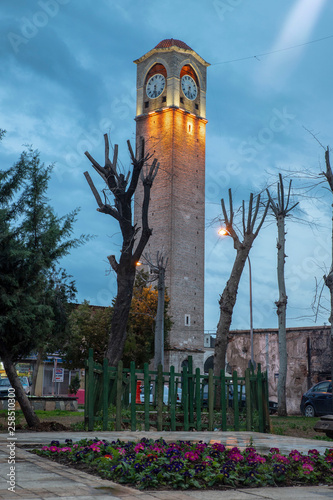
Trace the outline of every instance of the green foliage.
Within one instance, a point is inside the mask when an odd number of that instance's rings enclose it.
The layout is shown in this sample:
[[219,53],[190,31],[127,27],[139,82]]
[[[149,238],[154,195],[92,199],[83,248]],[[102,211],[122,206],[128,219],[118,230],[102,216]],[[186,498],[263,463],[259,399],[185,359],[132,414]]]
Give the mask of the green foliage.
[[103,478],[141,489],[173,488],[178,489],[240,488],[321,484],[333,485],[332,469],[333,451],[329,449],[322,455],[315,449],[310,450],[306,455],[294,450],[287,454],[283,454],[276,448],[271,448],[266,455],[261,454],[252,446],[242,450],[236,447],[227,447],[219,442],[207,444],[202,442],[196,443],[180,441],[168,443],[161,438],[157,440],[143,438],[138,442],[109,441],[96,439],[82,439],[73,445],[73,441],[67,439],[65,445],[56,440],[41,449],[33,450],[36,454],[58,460],[85,464],[93,472],[98,474]]
[[62,351],[65,357],[66,365],[72,369],[77,368],[81,368],[85,366],[85,362],[88,357],[88,351],[91,346],[94,350],[94,358],[97,362],[102,364],[107,346],[110,325],[112,314],[112,307],[104,308],[105,307],[90,306],[86,300],[84,303],[76,307],[72,312],[69,319],[70,325],[70,333],[65,344],[63,346]]
[[[67,366],[71,368],[82,368],[87,360],[89,348],[93,348],[95,361],[102,364],[107,348],[113,311],[113,306],[106,307],[91,306],[86,301],[74,309],[70,316],[70,326],[71,332],[64,344],[62,351],[65,357]],[[158,294],[157,290],[153,289],[151,285],[147,285],[147,276],[141,272],[137,274],[133,292],[133,297],[130,312],[123,358],[124,366],[129,366],[131,361],[135,361],[137,367],[142,368],[144,363],[150,361],[154,355],[154,336]],[[171,327],[171,320],[167,313],[169,300],[166,295],[165,306],[165,328],[166,336]]]
[[71,250],[86,241],[86,236],[72,239],[73,225],[76,219],[77,211],[59,218],[48,203],[46,193],[51,173],[53,167],[46,167],[40,162],[39,153],[30,148],[21,154],[19,161],[11,168],[0,171],[0,305],[2,314],[0,320],[0,357],[5,356],[13,362],[28,354],[33,350],[45,345],[50,338],[55,335],[57,322],[60,316],[60,303],[66,296],[72,298],[75,291],[72,282],[69,286],[64,280],[64,272],[56,271],[55,264]]

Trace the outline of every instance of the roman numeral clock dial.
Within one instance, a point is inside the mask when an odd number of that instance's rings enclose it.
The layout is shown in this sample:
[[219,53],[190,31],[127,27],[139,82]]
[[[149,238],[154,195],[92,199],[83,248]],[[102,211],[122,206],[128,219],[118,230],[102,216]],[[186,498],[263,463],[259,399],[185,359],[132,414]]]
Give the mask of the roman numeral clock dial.
[[160,96],[162,93],[165,87],[165,77],[161,74],[158,73],[149,78],[149,79],[146,86],[146,91],[147,95],[150,99],[154,99]]
[[191,76],[187,75],[184,75],[181,80],[181,84],[182,90],[186,98],[190,100],[195,100],[197,96],[197,86],[194,80]]

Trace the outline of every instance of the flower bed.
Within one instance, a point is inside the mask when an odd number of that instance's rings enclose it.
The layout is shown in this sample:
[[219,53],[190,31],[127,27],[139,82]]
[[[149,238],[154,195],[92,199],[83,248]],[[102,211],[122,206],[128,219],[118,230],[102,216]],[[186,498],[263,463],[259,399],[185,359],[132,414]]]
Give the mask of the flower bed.
[[145,438],[138,442],[109,441],[96,439],[92,440],[82,440],[75,443],[68,439],[64,445],[55,440],[48,446],[44,446],[39,450],[32,450],[36,454],[74,464],[83,464],[93,472],[106,479],[125,484],[141,489],[173,488],[177,489],[198,488],[212,488],[217,489],[266,486],[283,486],[317,484],[333,484],[333,449],[327,449],[323,456],[314,448],[305,455],[293,449],[289,455],[282,455],[277,448],[272,448],[268,455],[261,455],[251,446],[240,452],[238,447],[228,448],[219,442],[208,444],[179,441],[172,443],[167,443],[161,439],[156,441]]

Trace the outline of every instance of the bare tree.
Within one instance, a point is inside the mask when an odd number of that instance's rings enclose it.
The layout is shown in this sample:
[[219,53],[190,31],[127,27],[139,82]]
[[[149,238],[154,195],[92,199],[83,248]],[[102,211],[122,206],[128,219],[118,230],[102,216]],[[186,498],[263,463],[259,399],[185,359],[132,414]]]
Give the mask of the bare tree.
[[222,209],[224,221],[227,233],[232,237],[236,254],[234,263],[230,277],[219,300],[220,310],[220,316],[217,328],[217,332],[214,356],[214,371],[215,375],[219,375],[221,370],[225,370],[225,361],[229,332],[232,319],[233,310],[235,305],[239,284],[243,270],[251,248],[263,224],[268,211],[269,203],[265,204],[264,212],[256,229],[255,228],[260,206],[260,195],[258,195],[254,208],[253,205],[254,197],[251,192],[250,196],[248,209],[248,213],[246,217],[245,202],[242,203],[242,229],[240,238],[237,233],[234,218],[233,203],[231,189],[229,189],[229,216],[226,209],[224,199],[221,200]]
[[[331,246],[332,256],[330,270],[328,274],[324,276],[324,280],[325,284],[328,288],[330,293],[330,314],[329,321],[331,325],[330,340],[331,362],[331,379],[333,382],[333,224],[332,227],[332,248]],[[325,177],[329,185],[330,189],[333,195],[333,174],[330,162],[330,151],[328,146],[325,151],[325,162],[326,170],[322,173]],[[333,406],[333,399],[332,404]]]
[[285,196],[282,174],[279,174],[279,182],[277,186],[277,201],[274,201],[268,188],[266,190],[269,200],[269,204],[276,219],[278,231],[277,250],[277,271],[279,294],[279,299],[276,303],[278,319],[279,359],[278,398],[278,416],[287,416],[286,399],[287,356],[286,333],[286,315],[287,299],[285,283],[285,219],[288,215],[298,204],[298,202],[290,207],[291,186],[292,182],[290,179],[288,193],[286,197]]
[[[128,172],[126,177],[117,171],[118,145],[114,147],[113,161],[111,162],[109,156],[109,141],[106,133],[104,137],[105,147],[105,167],[100,166],[89,153],[85,152],[93,167],[106,183],[107,189],[113,195],[115,205],[111,205],[105,193],[103,202],[88,172],[84,173],[97,202],[99,212],[110,215],[118,221],[123,239],[119,263],[114,255],[107,256],[110,264],[117,276],[117,294],[111,324],[109,340],[106,355],[111,366],[117,364],[122,357],[126,336],[126,329],[131,303],[137,263],[152,233],[148,223],[148,209],[152,184],[158,170],[159,164],[155,158],[148,167],[148,162],[153,156],[145,153],[145,144],[142,138],[137,156],[134,155],[130,142],[127,142],[132,164],[132,173]],[[143,183],[144,192],[142,206],[142,228],[136,227],[132,221],[132,201],[140,176]],[[137,244],[135,245],[137,233],[140,233]],[[143,168],[147,166],[144,173]]]

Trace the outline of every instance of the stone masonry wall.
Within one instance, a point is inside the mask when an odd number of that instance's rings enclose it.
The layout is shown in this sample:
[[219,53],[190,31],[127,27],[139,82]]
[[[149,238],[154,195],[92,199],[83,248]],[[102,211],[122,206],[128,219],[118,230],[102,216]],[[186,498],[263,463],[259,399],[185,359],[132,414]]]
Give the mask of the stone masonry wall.
[[[300,413],[300,403],[302,394],[317,382],[330,377],[330,326],[306,327],[295,329],[287,328],[287,337],[288,366],[287,377],[287,408],[288,414],[295,414]],[[270,399],[277,401],[277,388],[279,368],[278,339],[277,329],[255,330],[253,338],[254,352],[254,362],[261,363],[262,371],[268,371],[269,385],[269,395]],[[227,360],[232,370],[236,370],[243,377],[250,358],[250,331],[233,331],[227,350]]]

